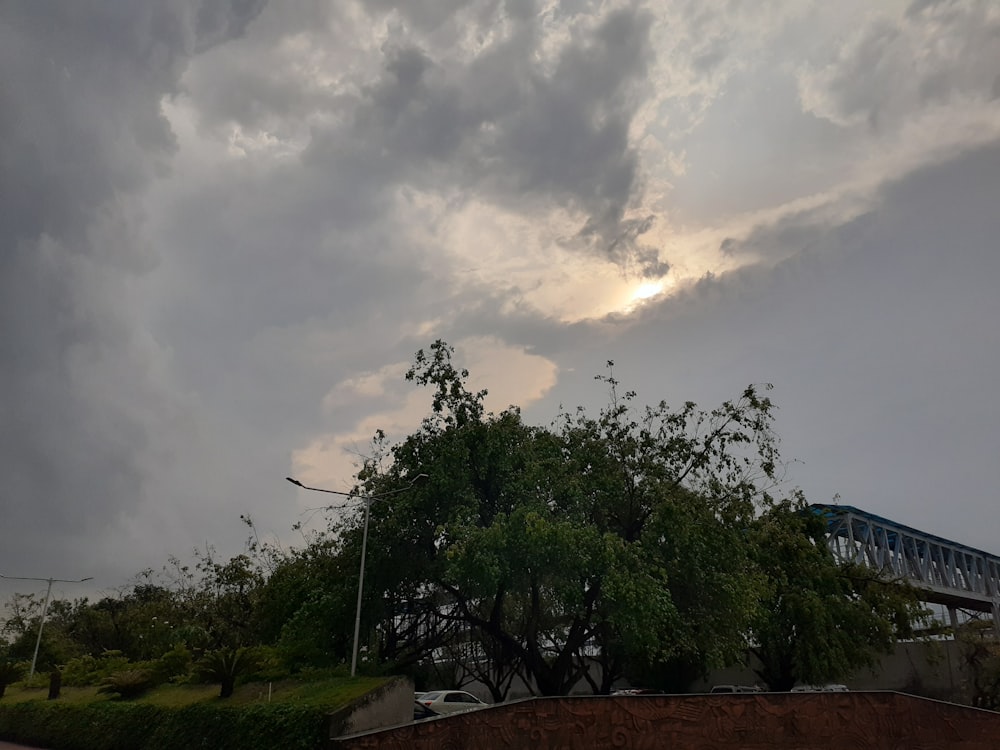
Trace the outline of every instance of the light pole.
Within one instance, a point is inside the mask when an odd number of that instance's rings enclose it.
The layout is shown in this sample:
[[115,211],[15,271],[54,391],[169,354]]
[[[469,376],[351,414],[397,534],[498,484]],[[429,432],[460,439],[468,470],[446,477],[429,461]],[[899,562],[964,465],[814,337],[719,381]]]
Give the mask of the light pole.
[[349,498],[357,498],[365,501],[365,507],[361,556],[352,652],[351,677],[355,677],[358,654],[360,625],[366,554],[370,509],[372,501],[404,492],[411,488],[415,482],[428,476],[422,473],[417,475],[404,487],[390,491],[373,495],[364,495],[308,486],[293,477],[286,477],[287,481],[300,488],[311,491],[333,494]]
[[34,674],[42,635],[43,627],[51,592],[53,582],[77,583],[92,580],[92,576],[80,579],[62,579],[48,578],[16,577],[0,575],[0,579],[13,580],[42,581],[47,582],[47,591],[43,606],[32,660],[28,680],[30,682]]

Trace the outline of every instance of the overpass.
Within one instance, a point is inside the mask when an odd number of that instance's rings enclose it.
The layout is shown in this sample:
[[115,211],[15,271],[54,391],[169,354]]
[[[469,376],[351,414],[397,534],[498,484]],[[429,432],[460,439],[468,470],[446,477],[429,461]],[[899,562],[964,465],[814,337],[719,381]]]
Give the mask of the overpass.
[[995,632],[1000,633],[1000,557],[914,529],[854,507],[845,505],[812,505],[811,509],[826,520],[828,545],[836,560],[864,565],[892,577],[904,578],[921,591],[923,601],[947,606],[953,628],[958,625],[957,608],[985,613],[992,615]]

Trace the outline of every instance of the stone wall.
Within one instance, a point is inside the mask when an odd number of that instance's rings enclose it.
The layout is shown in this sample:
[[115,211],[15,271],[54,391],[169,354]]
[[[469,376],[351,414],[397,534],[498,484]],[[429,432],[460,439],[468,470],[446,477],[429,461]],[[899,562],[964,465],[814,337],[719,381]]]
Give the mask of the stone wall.
[[482,750],[564,750],[604,748],[647,750],[701,750],[735,748],[742,750],[780,750],[784,748],[819,750],[897,750],[904,747],[925,750],[995,750],[1000,744],[1000,714],[891,692],[853,692],[845,693],[779,693],[712,695],[542,698],[524,700],[386,730],[338,738],[330,746],[347,750],[444,750],[467,748]]

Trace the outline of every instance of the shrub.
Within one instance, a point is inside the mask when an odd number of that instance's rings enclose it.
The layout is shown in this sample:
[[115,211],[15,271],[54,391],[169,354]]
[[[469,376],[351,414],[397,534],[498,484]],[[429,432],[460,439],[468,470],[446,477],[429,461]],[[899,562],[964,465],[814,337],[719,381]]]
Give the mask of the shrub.
[[191,668],[192,654],[184,644],[178,644],[164,654],[153,663],[153,669],[162,680],[180,681],[176,678],[181,678],[187,675]]
[[23,662],[16,662],[8,658],[0,658],[0,698],[4,697],[5,691],[7,686],[22,679],[26,670]]
[[62,668],[63,684],[68,686],[77,687],[98,684],[104,675],[101,673],[99,660],[91,655],[86,655],[69,660]]
[[106,651],[98,657],[86,655],[69,660],[62,668],[63,680],[64,685],[77,687],[93,685],[102,685],[107,678],[117,673],[133,670],[146,670],[158,675],[160,671],[158,662],[131,662],[119,651]]
[[280,652],[276,647],[258,646],[252,649],[254,665],[240,678],[240,682],[265,682],[282,680],[290,676],[290,670],[284,663]]
[[114,694],[125,700],[137,698],[157,684],[156,678],[152,671],[145,669],[130,669],[113,673],[104,679],[98,693]]
[[182,708],[170,708],[134,703],[107,702],[84,705],[54,702],[29,701],[0,707],[0,738],[67,750],[186,750],[192,748],[211,748],[215,750],[312,750],[326,746],[329,728],[326,713],[323,708],[288,705],[259,705],[236,708],[227,705],[196,704]]
[[250,673],[257,668],[260,658],[253,649],[243,648],[223,648],[206,654],[199,663],[197,667],[198,676],[207,682],[221,684],[220,697],[227,698],[231,696],[234,690],[237,678]]

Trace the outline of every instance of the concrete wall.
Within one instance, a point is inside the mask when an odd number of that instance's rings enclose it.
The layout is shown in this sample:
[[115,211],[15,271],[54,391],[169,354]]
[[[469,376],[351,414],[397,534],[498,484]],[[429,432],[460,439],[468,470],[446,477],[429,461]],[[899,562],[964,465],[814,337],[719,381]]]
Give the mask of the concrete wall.
[[[883,657],[874,669],[861,669],[849,676],[837,681],[846,684],[851,690],[887,690],[905,692],[923,696],[962,702],[967,698],[967,679],[963,671],[959,644],[951,639],[921,643],[900,643],[893,654]],[[760,681],[750,666],[731,668],[714,672],[706,679],[696,682],[692,687],[692,692],[708,692],[713,685],[724,684],[753,685]],[[752,664],[752,657],[748,657],[748,662]]]
[[411,722],[413,717],[413,684],[408,678],[396,677],[377,689],[367,694],[353,704],[329,715],[330,737],[393,726]]
[[[952,640],[898,644],[894,653],[883,657],[875,668],[859,670],[848,677],[836,680],[854,690],[887,690],[904,692],[927,697],[958,702],[968,702],[967,678],[963,671],[959,644]],[[689,693],[708,693],[713,685],[759,685],[759,679],[752,668],[753,657],[748,654],[746,665],[714,671],[706,679],[695,681]],[[521,679],[515,679],[507,699],[532,698],[535,694]],[[482,684],[472,683],[460,687],[486,701],[491,701],[489,692]],[[574,695],[592,695],[590,684],[581,679],[570,693]],[[452,685],[434,685],[432,689],[451,689]],[[631,687],[623,682],[615,687]],[[650,687],[642,684],[634,687]],[[595,662],[593,669],[599,670]]]

